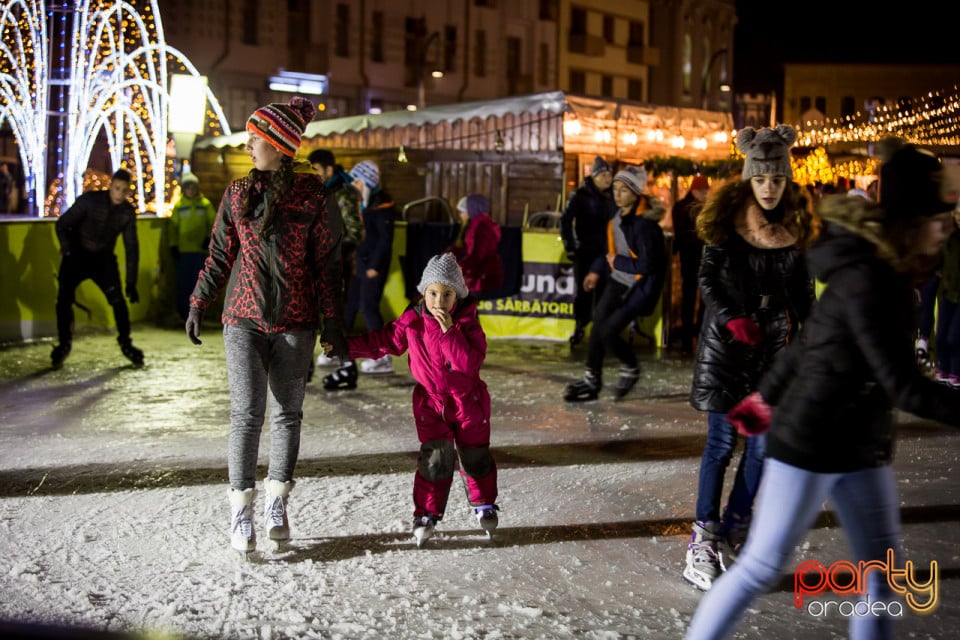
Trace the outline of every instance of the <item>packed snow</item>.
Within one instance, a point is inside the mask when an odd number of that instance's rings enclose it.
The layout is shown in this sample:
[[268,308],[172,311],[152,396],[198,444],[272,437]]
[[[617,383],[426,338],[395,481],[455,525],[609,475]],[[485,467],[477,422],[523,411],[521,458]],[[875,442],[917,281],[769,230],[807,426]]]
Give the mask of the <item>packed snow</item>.
[[[62,627],[155,638],[596,639],[679,638],[702,595],[681,579],[706,420],[686,403],[693,361],[644,351],[642,381],[626,400],[614,403],[607,390],[596,403],[568,404],[561,400],[563,386],[582,372],[584,352],[546,341],[492,340],[483,373],[493,397],[492,446],[499,469],[501,525],[491,542],[479,528],[457,480],[436,535],[418,550],[410,533],[412,484],[417,448],[410,407],[412,385],[404,358],[395,358],[395,374],[362,377],[356,391],[326,392],[320,387],[321,368],[308,388],[297,482],[289,504],[294,539],[281,549],[270,549],[260,537],[258,551],[245,558],[229,548],[225,457],[228,410],[222,340],[215,325],[205,327],[203,347],[193,347],[178,328],[135,327],[134,342],[146,351],[147,367],[128,367],[109,332],[90,332],[78,338],[63,370],[49,370],[50,342],[13,346],[0,352],[0,620],[42,631]],[[956,430],[904,416],[896,467],[902,496],[906,554],[922,568],[939,561],[941,605],[928,617],[906,612],[898,636],[908,638],[954,638],[960,626],[958,527],[960,489]],[[836,615],[821,619],[793,606],[791,574],[779,587],[756,602],[738,630],[738,638],[846,638],[846,618]],[[827,512],[797,552],[796,562],[813,558],[828,564],[849,555],[842,531]],[[609,359],[606,380],[616,380],[616,363]],[[261,462],[266,462],[267,426],[261,442]]]

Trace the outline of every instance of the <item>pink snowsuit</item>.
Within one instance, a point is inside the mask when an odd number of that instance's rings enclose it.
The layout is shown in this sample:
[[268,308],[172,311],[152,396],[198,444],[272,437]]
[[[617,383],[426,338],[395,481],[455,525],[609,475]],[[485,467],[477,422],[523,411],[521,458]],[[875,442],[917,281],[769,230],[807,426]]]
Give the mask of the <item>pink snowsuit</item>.
[[452,313],[453,325],[445,334],[421,301],[411,306],[396,320],[375,331],[349,339],[350,357],[378,358],[388,354],[397,356],[407,352],[410,371],[417,383],[413,391],[413,412],[421,445],[414,482],[414,517],[432,515],[440,519],[444,514],[458,457],[460,462],[460,474],[466,485],[470,506],[494,505],[497,497],[497,471],[489,450],[490,428],[490,399],[486,385],[478,375],[486,354],[486,338],[478,319],[476,298],[469,297],[458,301]]

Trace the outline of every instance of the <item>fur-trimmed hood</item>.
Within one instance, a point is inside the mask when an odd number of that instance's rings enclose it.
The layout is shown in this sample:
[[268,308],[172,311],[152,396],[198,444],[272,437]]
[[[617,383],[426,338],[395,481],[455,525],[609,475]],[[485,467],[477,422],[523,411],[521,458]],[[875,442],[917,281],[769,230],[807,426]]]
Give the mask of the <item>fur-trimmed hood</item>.
[[634,210],[633,215],[645,218],[659,224],[665,216],[665,208],[661,201],[653,196],[644,194],[639,197]]
[[885,212],[879,205],[860,198],[839,194],[826,197],[820,204],[819,213],[826,224],[820,240],[812,246],[808,253],[808,261],[813,276],[825,282],[833,272],[849,264],[860,261],[866,256],[875,256],[897,268],[898,254],[885,232],[882,222]]

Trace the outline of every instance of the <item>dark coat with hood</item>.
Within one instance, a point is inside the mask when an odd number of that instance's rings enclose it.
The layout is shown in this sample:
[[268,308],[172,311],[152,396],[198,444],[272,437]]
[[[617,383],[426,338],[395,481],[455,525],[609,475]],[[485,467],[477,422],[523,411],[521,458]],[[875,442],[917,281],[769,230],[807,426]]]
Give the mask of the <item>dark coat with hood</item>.
[[757,389],[768,403],[775,406],[766,448],[767,456],[812,472],[843,473],[887,464],[892,460],[894,440],[893,407],[921,417],[960,427],[960,392],[926,378],[918,368],[913,348],[916,323],[913,287],[910,275],[895,267],[895,255],[876,222],[879,206],[858,198],[835,196],[825,199],[819,210],[826,223],[820,238],[807,254],[811,271],[825,286],[798,340],[780,357]]
[[[705,244],[699,276],[699,285],[705,313],[698,344],[690,403],[697,410],[725,413],[755,389],[758,379],[769,367],[775,356],[796,334],[799,324],[808,314],[814,299],[814,288],[799,248],[813,232],[812,217],[796,185],[789,182],[778,208],[766,213],[758,205],[747,182],[729,184],[706,202],[697,220],[698,231]],[[757,346],[736,342],[726,325],[731,319],[744,317],[754,319],[763,338]]]
[[591,177],[587,177],[570,196],[560,220],[560,232],[565,251],[569,254],[578,253],[590,259],[603,253],[606,247],[606,235],[607,223],[617,211],[617,207],[613,199],[611,190],[600,191]]
[[376,269],[384,278],[389,273],[391,261],[394,236],[394,222],[396,215],[395,205],[391,197],[379,187],[372,191],[367,204],[361,210],[364,232],[363,238],[357,249],[357,274],[363,274],[369,269]]

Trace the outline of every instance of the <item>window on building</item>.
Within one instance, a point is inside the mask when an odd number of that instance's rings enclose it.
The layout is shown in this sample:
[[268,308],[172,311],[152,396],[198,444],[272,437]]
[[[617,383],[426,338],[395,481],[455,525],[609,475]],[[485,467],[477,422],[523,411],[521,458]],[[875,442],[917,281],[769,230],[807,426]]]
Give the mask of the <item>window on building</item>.
[[559,14],[559,0],[539,0],[539,19],[544,20],[556,21]]
[[826,98],[822,96],[817,96],[815,100],[815,106],[816,110],[825,115],[827,114],[826,108],[827,104]]
[[375,62],[385,62],[384,47],[384,15],[383,11],[373,11],[371,17],[372,22],[371,27],[371,60]]
[[242,43],[248,45],[258,45],[259,7],[259,0],[244,0],[242,8]]
[[703,48],[703,64],[702,68],[703,80],[703,88],[705,93],[709,93],[712,85],[712,82],[710,65],[712,54],[710,47],[710,41],[708,37],[704,37],[702,42]]
[[443,55],[443,71],[448,72],[455,71],[456,66],[457,44],[457,27],[454,25],[447,25],[444,30]]
[[289,64],[294,68],[303,68],[306,63],[306,54],[310,44],[310,4],[308,0],[287,0],[287,23]]
[[538,66],[538,76],[537,81],[539,85],[544,85],[550,84],[549,68],[551,56],[550,55],[550,46],[546,43],[540,43],[539,47]]
[[610,44],[615,44],[615,17],[608,15],[603,15],[603,36],[605,41]]
[[692,80],[692,39],[689,33],[685,33],[683,39],[682,70],[682,89],[684,94],[688,96],[691,92]]
[[849,118],[856,115],[857,111],[855,98],[852,96],[842,96],[840,103],[840,114],[841,118]]
[[644,23],[639,21],[630,21],[628,28],[627,57],[627,62],[633,64],[644,64],[644,50],[645,44],[644,27]]
[[628,82],[627,99],[634,101],[644,101],[643,90],[643,80],[636,78],[629,78]]
[[799,101],[801,114],[805,113],[811,109],[812,104],[812,100],[810,96],[801,96]]
[[586,81],[585,72],[578,70],[570,70],[569,77],[570,91],[574,93],[586,93]]
[[608,75],[603,75],[601,78],[601,95],[605,97],[613,97],[613,77]]
[[629,25],[628,46],[642,48],[645,46],[644,23],[640,21],[630,21]]
[[587,13],[585,9],[576,7],[572,7],[570,17],[570,34],[575,35],[586,35],[587,31]]
[[474,54],[474,75],[478,77],[486,77],[486,53],[487,46],[485,30],[477,30],[475,34],[476,48]]
[[350,53],[349,39],[350,17],[350,8],[348,4],[338,3],[336,7],[335,30],[336,35],[335,48],[335,55],[339,57],[349,57]]
[[508,94],[513,95],[524,92],[524,88],[522,85],[522,44],[519,38],[515,37],[507,37],[506,42],[506,73],[508,88]]
[[404,61],[405,74],[404,78],[405,86],[413,86],[419,83],[418,73],[425,72],[421,67],[421,56],[427,52],[420,50],[426,43],[427,32],[425,18],[406,17],[405,22]]
[[482,7],[495,8],[496,6],[496,0],[474,0],[474,5],[478,7]]

